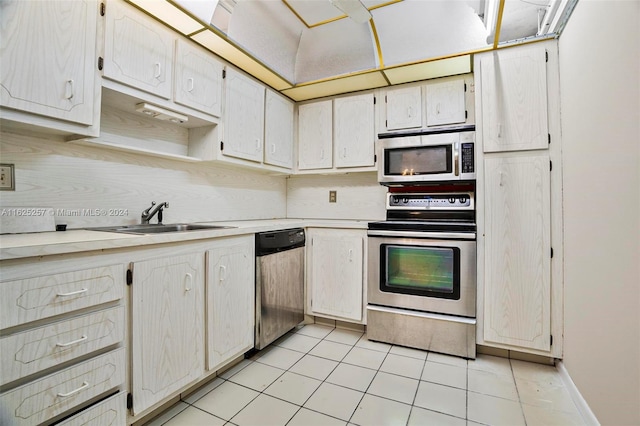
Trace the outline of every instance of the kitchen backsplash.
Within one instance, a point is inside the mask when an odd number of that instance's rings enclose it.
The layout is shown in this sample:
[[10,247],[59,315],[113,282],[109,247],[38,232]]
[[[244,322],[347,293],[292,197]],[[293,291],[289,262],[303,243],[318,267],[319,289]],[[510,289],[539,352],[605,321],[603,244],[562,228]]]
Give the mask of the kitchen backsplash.
[[28,136],[4,132],[0,134],[0,162],[15,164],[15,191],[0,191],[0,214],[11,214],[8,207],[53,207],[56,225],[65,223],[72,228],[140,223],[140,213],[153,201],[170,203],[164,214],[164,223],[183,222],[281,218],[286,217],[286,177],[268,175],[207,163],[192,163],[77,145],[46,137]]

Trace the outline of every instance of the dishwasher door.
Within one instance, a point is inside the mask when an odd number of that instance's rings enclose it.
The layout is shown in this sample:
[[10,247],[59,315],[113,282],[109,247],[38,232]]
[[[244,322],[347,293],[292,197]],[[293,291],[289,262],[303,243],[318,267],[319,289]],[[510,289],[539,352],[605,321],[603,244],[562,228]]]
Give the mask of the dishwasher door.
[[255,348],[259,350],[264,348],[303,321],[304,317],[304,247],[296,248],[262,256],[256,257],[256,311]]

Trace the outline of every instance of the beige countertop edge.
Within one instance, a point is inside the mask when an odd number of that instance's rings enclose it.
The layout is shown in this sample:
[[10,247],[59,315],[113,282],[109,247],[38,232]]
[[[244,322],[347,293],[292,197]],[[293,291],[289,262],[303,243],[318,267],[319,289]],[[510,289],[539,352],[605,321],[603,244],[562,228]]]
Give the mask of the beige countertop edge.
[[62,232],[47,232],[24,234],[16,234],[0,235],[0,260],[4,260],[72,253],[123,248],[209,239],[298,227],[317,227],[355,229],[366,229],[368,220],[276,219],[256,220],[213,222],[200,222],[232,227],[222,229],[151,235],[140,235],[84,230],[70,230]]

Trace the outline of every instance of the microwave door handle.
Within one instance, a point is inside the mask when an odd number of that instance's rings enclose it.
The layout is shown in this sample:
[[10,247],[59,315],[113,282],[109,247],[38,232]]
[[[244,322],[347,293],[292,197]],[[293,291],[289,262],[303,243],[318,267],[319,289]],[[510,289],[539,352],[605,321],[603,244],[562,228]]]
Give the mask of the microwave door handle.
[[455,143],[454,144],[454,174],[456,177],[459,176],[459,143],[457,142]]

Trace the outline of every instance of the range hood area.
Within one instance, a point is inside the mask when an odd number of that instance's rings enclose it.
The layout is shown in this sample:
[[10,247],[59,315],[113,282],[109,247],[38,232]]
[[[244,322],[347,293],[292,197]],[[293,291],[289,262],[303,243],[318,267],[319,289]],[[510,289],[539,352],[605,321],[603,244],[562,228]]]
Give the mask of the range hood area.
[[338,94],[472,72],[472,54],[558,37],[578,0],[540,0],[535,2],[520,0],[351,0],[126,0],[140,9],[262,81],[295,101],[302,101]]

